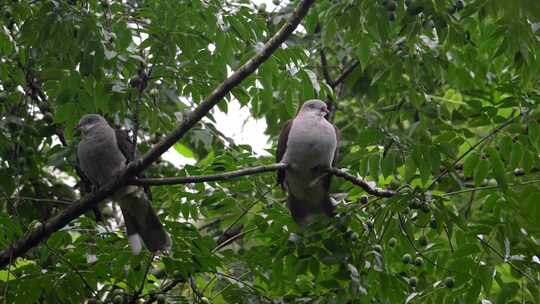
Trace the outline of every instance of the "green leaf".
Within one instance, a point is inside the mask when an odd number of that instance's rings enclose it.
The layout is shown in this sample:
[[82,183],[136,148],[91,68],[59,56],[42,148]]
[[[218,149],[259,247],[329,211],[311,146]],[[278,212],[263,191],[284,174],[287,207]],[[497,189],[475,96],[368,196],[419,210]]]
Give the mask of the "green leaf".
[[469,154],[465,160],[463,168],[464,170],[464,175],[468,177],[472,177],[475,169],[476,167],[479,163],[480,159],[480,155],[475,152],[473,152]]
[[481,291],[481,284],[479,280],[480,279],[473,279],[472,286],[468,288],[468,290],[465,297],[465,302],[468,303],[477,303],[478,298]]
[[378,178],[380,166],[380,157],[379,153],[377,153],[370,156],[369,159],[368,163],[370,176],[374,181],[378,181]]
[[487,160],[481,159],[480,159],[475,169],[474,170],[474,181],[476,186],[480,186],[485,179],[488,175],[489,171],[489,164]]
[[498,185],[504,190],[508,189],[507,188],[506,175],[505,177],[504,165],[497,150],[489,146],[486,150],[489,157],[490,164],[493,171],[494,176],[497,181]]
[[537,122],[533,122],[528,125],[528,130],[529,140],[531,143],[531,145],[537,149],[539,149],[538,148],[540,144],[540,127],[538,123]]
[[385,178],[389,176],[394,172],[396,164],[396,160],[397,156],[395,152],[389,151],[384,157],[382,161],[382,171],[383,175]]
[[500,153],[503,159],[508,160],[510,160],[513,146],[513,142],[511,138],[508,136],[503,136],[501,140],[499,144],[500,144]]
[[189,148],[183,144],[179,143],[176,143],[174,146],[175,150],[179,153],[185,157],[195,159],[195,155],[193,151]]
[[520,143],[518,142],[512,145],[512,150],[510,158],[510,164],[512,169],[518,168],[520,164],[523,157],[523,145]]

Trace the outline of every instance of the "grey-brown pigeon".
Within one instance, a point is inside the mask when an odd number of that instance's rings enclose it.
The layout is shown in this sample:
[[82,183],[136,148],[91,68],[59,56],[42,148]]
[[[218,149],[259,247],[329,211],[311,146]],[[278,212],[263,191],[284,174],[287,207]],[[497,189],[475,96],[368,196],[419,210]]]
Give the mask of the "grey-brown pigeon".
[[338,148],[340,136],[339,130],[325,118],[329,111],[325,103],[320,100],[308,100],[303,105],[295,118],[286,122],[282,130],[279,138],[276,156],[277,161],[288,164],[287,169],[278,170],[278,182],[288,193],[287,204],[295,221],[302,226],[308,224],[312,215],[322,213],[330,217],[333,215],[334,206],[330,199],[329,191],[331,180],[331,175],[325,172],[325,169],[333,166],[338,156]]
[[[84,174],[92,183],[98,187],[105,184],[113,179],[117,173],[124,169],[133,152],[134,146],[130,150],[125,140],[117,130],[113,129],[103,117],[97,114],[87,114],[82,117],[76,127],[82,134],[82,138],[77,147],[77,156],[80,168]],[[164,229],[142,188],[135,186],[126,186],[115,193],[112,199],[119,203],[125,223],[129,241],[133,254],[139,254],[142,248],[141,239],[149,251],[168,250],[171,246],[170,237]]]

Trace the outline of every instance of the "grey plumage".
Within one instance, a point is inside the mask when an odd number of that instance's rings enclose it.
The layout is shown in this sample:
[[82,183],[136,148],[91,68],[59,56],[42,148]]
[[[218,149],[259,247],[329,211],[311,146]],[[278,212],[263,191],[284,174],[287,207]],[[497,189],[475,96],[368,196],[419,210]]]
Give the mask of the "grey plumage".
[[[125,168],[128,159],[132,157],[133,149],[127,149],[124,138],[120,138],[118,133],[114,130],[102,116],[95,114],[89,114],[82,117],[76,128],[82,131],[82,139],[77,148],[77,156],[80,168],[86,177],[96,186],[100,186],[112,180],[119,172]],[[130,245],[134,254],[138,254],[141,250],[140,237],[149,251],[168,250],[171,245],[170,237],[164,229],[142,188],[135,186],[126,186],[115,193],[112,199],[119,203],[124,219]]]
[[315,214],[322,213],[332,217],[334,207],[330,199],[329,190],[332,177],[323,170],[333,166],[337,158],[339,139],[339,130],[323,117],[329,112],[325,103],[319,100],[310,100],[305,102],[296,117],[285,124],[279,138],[276,157],[277,161],[288,164],[288,169],[278,171],[278,182],[288,193],[287,203],[294,220],[301,225],[309,223],[310,217]]

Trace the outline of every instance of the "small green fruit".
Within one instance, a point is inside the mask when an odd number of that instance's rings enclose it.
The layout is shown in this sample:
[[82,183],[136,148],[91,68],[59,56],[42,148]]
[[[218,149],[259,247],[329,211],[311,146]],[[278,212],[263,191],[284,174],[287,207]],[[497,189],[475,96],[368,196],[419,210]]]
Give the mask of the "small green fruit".
[[412,258],[410,254],[404,254],[402,257],[402,262],[405,264],[410,264],[412,260]]
[[438,227],[438,223],[436,219],[434,218],[431,219],[429,224],[430,228],[435,229],[439,228]]
[[407,207],[403,209],[401,213],[404,215],[409,215],[411,210],[409,207]]
[[455,5],[455,6],[458,11],[463,9],[464,7],[464,2],[462,0],[458,0]]
[[46,112],[44,115],[43,119],[48,123],[52,123],[54,119],[53,115],[49,112]]
[[416,257],[414,262],[415,266],[418,266],[419,267],[423,265],[424,261],[422,257]]
[[124,293],[122,289],[114,289],[113,294],[114,295],[118,295],[123,296]]
[[209,299],[205,297],[201,297],[201,299],[200,299],[202,303],[206,304],[210,304],[211,303]]
[[116,295],[113,299],[113,303],[116,304],[121,304],[125,301],[122,300],[124,300],[122,295]]
[[258,12],[261,13],[267,12],[266,11],[266,7],[267,9],[266,3],[261,3],[257,8]]
[[360,197],[359,202],[362,204],[367,204],[369,200],[367,196],[364,195]]
[[388,1],[388,2],[386,6],[388,10],[389,11],[394,12],[396,10],[397,6],[396,2],[392,0]]
[[366,221],[366,225],[369,230],[370,228],[370,230],[374,228],[374,224],[371,220],[367,220],[369,221]]
[[415,287],[417,286],[417,282],[418,282],[416,277],[414,276],[409,278],[409,282],[408,282],[410,287]]
[[382,246],[381,246],[377,244],[378,245],[374,245],[373,248],[373,250],[379,253],[383,252],[382,251]]
[[446,287],[449,288],[453,288],[455,284],[455,282],[453,278],[451,277],[447,277],[444,282]]
[[421,200],[417,198],[415,198],[411,201],[410,206],[410,208],[414,209],[418,209],[421,208],[422,204]]
[[428,203],[422,203],[420,206],[420,210],[425,213],[429,213],[431,210],[431,209]]
[[275,6],[279,6],[281,1],[279,0],[273,0],[272,2]]
[[157,296],[157,303],[160,304],[164,304],[166,303],[166,299],[165,295],[161,294]]
[[390,238],[388,242],[388,245],[391,247],[395,247],[397,243],[397,242],[396,238]]
[[427,236],[423,235],[419,237],[418,242],[420,245],[424,247],[427,246],[428,242]]

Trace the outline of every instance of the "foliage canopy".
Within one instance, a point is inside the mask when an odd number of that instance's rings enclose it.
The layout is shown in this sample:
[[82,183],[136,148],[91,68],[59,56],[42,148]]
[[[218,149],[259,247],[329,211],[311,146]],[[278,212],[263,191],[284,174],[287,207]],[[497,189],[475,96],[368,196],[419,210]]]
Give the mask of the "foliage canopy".
[[[540,143],[539,79],[540,75],[540,4],[533,0],[505,1],[392,0],[382,1],[337,0],[315,2],[297,31],[270,58],[217,105],[225,113],[230,102],[237,102],[265,121],[274,146],[281,124],[293,116],[303,100],[320,97],[333,105],[333,121],[342,130],[341,166],[383,188],[399,189],[399,195],[389,198],[367,196],[363,189],[335,176],[332,190],[348,195],[338,208],[339,216],[300,230],[292,220],[272,174],[262,174],[226,181],[152,187],[152,200],[173,239],[172,254],[154,259],[149,265],[150,253],[132,257],[113,205],[101,203],[102,221],[88,212],[0,271],[0,300],[18,303],[67,303],[142,300],[149,301],[233,303],[474,303],[540,303],[540,228],[540,182],[538,178]],[[80,180],[74,167],[74,126],[82,114],[100,112],[114,124],[137,134],[138,149],[145,153],[187,115],[230,74],[251,58],[288,18],[297,3],[282,3],[270,11],[243,1],[95,1],[47,1],[4,1],[0,21],[0,244],[3,250],[27,231],[56,214],[90,189],[72,186],[72,179]],[[164,161],[155,162],[144,174],[151,177],[204,175],[273,163],[273,157],[256,155],[249,145],[238,145],[219,131],[210,113],[173,147],[195,163],[179,169]]]

